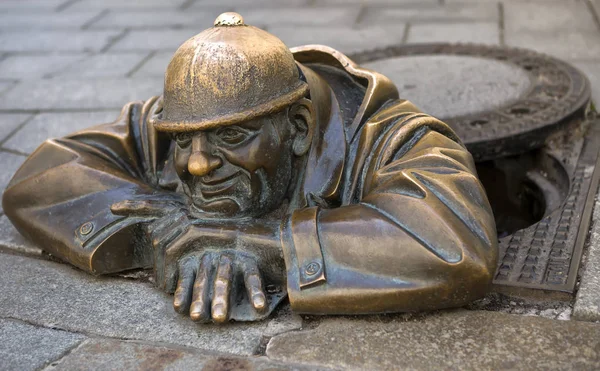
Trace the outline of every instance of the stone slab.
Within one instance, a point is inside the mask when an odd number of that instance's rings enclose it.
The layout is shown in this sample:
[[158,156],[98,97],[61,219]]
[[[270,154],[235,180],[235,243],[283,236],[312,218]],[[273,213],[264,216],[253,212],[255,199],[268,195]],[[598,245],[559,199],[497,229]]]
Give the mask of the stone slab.
[[588,8],[585,2],[574,0],[563,0],[558,2],[544,2],[542,7],[539,2],[504,2],[504,19],[505,29],[513,33],[517,34],[524,31],[549,32],[568,29],[572,30],[576,29],[581,30],[596,31],[596,26],[593,17]]
[[0,81],[0,95],[1,95],[15,85],[15,82],[4,81]]
[[435,42],[468,43],[499,44],[499,33],[498,24],[494,22],[471,22],[469,23],[420,23],[411,25],[408,34],[407,42],[412,43],[430,43]]
[[31,81],[21,83],[4,94],[0,104],[0,109],[34,110],[67,109],[87,110],[112,109],[120,110],[125,103],[136,100],[145,100],[154,95],[162,94],[164,80],[160,78],[129,79],[124,78],[108,78],[104,79],[93,79],[84,81],[77,79],[58,79]]
[[12,11],[17,10],[30,12],[33,11],[42,11],[46,12],[50,10],[56,10],[58,7],[67,2],[67,0],[4,0],[0,2],[0,10],[7,11]]
[[287,333],[272,338],[265,352],[271,359],[287,362],[300,361],[311,364],[349,369],[388,370],[408,369],[413,370],[454,369],[467,370],[538,369],[551,370],[591,370],[600,368],[600,325],[573,321],[561,321],[491,312],[456,310],[416,316],[402,315],[367,318],[324,318],[315,330]]
[[121,111],[113,111],[89,112],[47,113],[38,114],[5,142],[4,147],[10,149],[26,153],[32,153],[45,139],[62,137],[80,130],[100,124],[114,121],[118,116]]
[[599,54],[598,59],[594,60],[586,61],[572,61],[571,63],[581,70],[588,78],[590,80],[592,93],[592,99],[595,103],[597,111],[600,106],[600,56]]
[[212,26],[212,22],[207,25],[198,25],[198,27],[178,30],[135,30],[130,32],[123,38],[110,47],[110,51],[147,51],[151,50],[168,51],[173,54],[178,47],[188,39],[197,34],[203,30]]
[[325,26],[329,27],[338,26],[352,26],[355,22],[359,13],[360,7],[356,6],[333,7],[305,8],[300,8],[291,10],[286,8],[260,8],[248,9],[242,13],[245,23],[251,25],[264,24],[268,27],[281,25],[288,26],[294,25]]
[[218,15],[223,11],[225,11],[225,7],[201,11],[190,11],[164,10],[142,11],[135,12],[135,17],[129,12],[110,12],[93,24],[89,29],[120,28],[131,28],[129,29],[164,27],[180,28],[184,27],[191,28],[197,27],[198,32],[211,26]]
[[289,47],[311,44],[321,44],[326,45],[345,53],[350,53],[374,49],[401,43],[403,32],[391,33],[382,27],[377,26],[360,29],[356,29],[348,27],[316,27],[298,26],[294,27],[286,26],[274,26],[269,28],[269,32],[277,36]]
[[160,0],[129,0],[125,1],[119,0],[104,0],[100,1],[92,0],[81,0],[83,1],[78,1],[68,7],[68,11],[78,10],[101,9],[129,9],[131,10],[160,8],[163,9],[177,9],[188,0],[172,0],[168,1]]
[[100,14],[100,10],[95,10],[91,11],[85,11],[66,13],[45,12],[41,13],[24,12],[20,13],[10,12],[6,12],[0,15],[0,29],[23,29],[27,30],[36,29],[56,29],[69,28],[75,30],[83,26]]
[[436,4],[424,4],[417,6],[379,7],[368,7],[366,12],[361,19],[360,25],[368,26],[377,25],[391,25],[408,21],[413,23],[425,21],[434,22],[440,22],[483,21],[498,22],[498,7],[496,3],[478,3],[454,3],[442,5]]
[[94,78],[117,77],[125,77],[139,65],[144,59],[148,57],[149,52],[125,52],[121,53],[106,53],[93,55],[81,60],[77,64],[72,64],[51,75],[53,77],[64,77],[73,79],[76,78]]
[[11,30],[9,31],[0,33],[0,51],[9,52],[77,52],[91,51],[96,52],[101,50],[119,34],[120,30],[113,30],[77,31],[78,32],[48,30],[43,32],[27,31],[17,31]]
[[[116,370],[145,371],[150,369],[155,370],[173,371],[182,370],[251,370],[255,371],[292,370],[316,370],[313,367],[275,362],[265,357],[238,357],[199,352],[184,348],[176,348],[136,342],[98,339],[89,339],[76,349],[47,370],[66,370],[73,371],[102,370],[111,369]],[[322,370],[326,368],[316,368]]]
[[31,242],[25,239],[14,227],[6,215],[2,215],[0,218],[0,250],[7,250],[15,253],[36,256],[40,256],[43,254],[42,250]]
[[0,78],[8,79],[10,78],[23,80],[40,79],[65,68],[83,59],[85,55],[81,54],[46,54],[42,55],[11,55],[0,61]]
[[0,114],[0,143],[5,140],[6,137],[20,125],[26,121],[26,120],[32,116],[29,114]]
[[566,29],[559,30],[552,32],[515,32],[509,29],[505,29],[505,41],[507,46],[528,48],[560,58],[565,59],[594,59],[600,57],[600,33],[592,31],[585,31]]
[[75,347],[86,338],[83,335],[45,328],[38,327],[18,321],[0,319],[0,370],[18,370],[22,371],[37,370],[59,358],[66,352]]
[[132,77],[136,78],[145,76],[160,77],[164,77],[167,67],[170,61],[173,56],[173,52],[160,52],[155,54],[149,59],[145,62],[142,65],[139,69],[132,74]]
[[600,202],[597,199],[593,215],[592,228],[590,233],[587,257],[583,271],[579,288],[576,298],[572,317],[577,320],[586,321],[600,321]]
[[0,316],[11,317],[39,325],[92,335],[181,345],[211,351],[242,355],[251,355],[258,349],[264,332],[268,325],[268,321],[253,323],[230,323],[225,326],[196,324],[186,317],[178,314],[172,309],[172,296],[167,295],[154,288],[150,283],[112,277],[94,277],[67,265],[43,260],[0,253],[0,297],[12,299],[0,301]]
[[465,56],[438,55],[434,56],[416,56],[385,59],[364,64],[365,67],[378,71],[389,77],[395,83],[399,90],[400,96],[413,102],[424,112],[440,118],[446,118],[484,111],[515,101],[530,88],[529,75],[523,70],[510,64],[488,59]]
[[[313,0],[286,0],[285,2],[281,2],[270,0],[255,0],[251,1],[243,0],[226,0],[226,6],[230,8],[228,11],[241,11],[249,8],[264,7],[282,6],[285,7],[299,7],[310,6]],[[203,9],[209,7],[213,7],[216,5],[224,5],[225,2],[221,0],[202,0],[193,2],[189,8],[190,9]]]

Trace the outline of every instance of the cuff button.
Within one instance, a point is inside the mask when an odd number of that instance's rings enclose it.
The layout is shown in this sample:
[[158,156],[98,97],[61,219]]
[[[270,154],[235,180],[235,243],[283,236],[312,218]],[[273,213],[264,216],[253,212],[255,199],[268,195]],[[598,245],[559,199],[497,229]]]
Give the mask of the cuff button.
[[321,265],[319,263],[315,262],[310,262],[312,263],[308,263],[305,267],[305,273],[310,276],[317,274],[321,269]]

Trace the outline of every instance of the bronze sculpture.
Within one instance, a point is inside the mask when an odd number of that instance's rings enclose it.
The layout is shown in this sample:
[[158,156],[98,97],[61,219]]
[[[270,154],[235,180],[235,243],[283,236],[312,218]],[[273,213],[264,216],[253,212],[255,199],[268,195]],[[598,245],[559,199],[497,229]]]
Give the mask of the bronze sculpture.
[[294,311],[318,314],[352,314],[409,311],[459,306],[482,296],[489,287],[497,260],[497,240],[493,216],[470,155],[448,125],[421,112],[407,100],[399,99],[396,87],[384,75],[362,68],[337,51],[324,46],[304,46],[289,50],[280,40],[265,31],[246,25],[237,13],[223,13],[213,26],[185,42],[176,52],[166,72],[164,94],[144,102],[129,102],[115,122],[90,128],[59,139],[48,140],[35,151],[13,177],[2,199],[5,212],[20,232],[52,254],[90,273],[101,274],[154,266],[156,285],[174,295],[174,308],[197,321],[255,320],[265,318],[287,294]]

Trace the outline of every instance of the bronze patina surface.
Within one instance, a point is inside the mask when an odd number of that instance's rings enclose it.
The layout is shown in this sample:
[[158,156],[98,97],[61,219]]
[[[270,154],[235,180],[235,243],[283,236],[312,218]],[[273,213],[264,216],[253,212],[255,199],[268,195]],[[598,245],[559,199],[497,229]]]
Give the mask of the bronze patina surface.
[[239,14],[225,13],[211,27],[180,46],[166,72],[164,96],[127,104],[116,121],[43,143],[16,173],[3,196],[4,210],[21,233],[52,254],[90,273],[101,274],[142,267],[153,267],[157,286],[174,294],[174,308],[197,321],[255,320],[266,317],[287,294],[295,312],[319,314],[355,314],[426,310],[463,305],[484,295],[490,287],[498,257],[495,223],[487,197],[477,177],[473,159],[453,130],[442,122],[419,111],[413,104],[398,97],[397,89],[385,76],[361,67],[330,47],[310,45],[289,50],[278,38],[245,23]]

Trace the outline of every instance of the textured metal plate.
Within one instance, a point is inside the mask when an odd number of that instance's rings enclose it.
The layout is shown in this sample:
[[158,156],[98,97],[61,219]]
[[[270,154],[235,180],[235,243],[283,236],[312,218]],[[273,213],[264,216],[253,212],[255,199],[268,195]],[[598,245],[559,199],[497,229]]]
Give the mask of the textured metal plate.
[[470,44],[418,44],[396,46],[355,54],[350,57],[360,64],[394,57],[424,55],[451,55],[487,58],[512,64],[521,68],[531,76],[532,86],[521,99],[491,110],[459,117],[445,118],[446,122],[452,126],[465,143],[476,160],[487,160],[503,156],[519,154],[543,146],[547,139],[559,130],[567,123],[584,117],[586,107],[590,99],[590,87],[587,78],[576,68],[558,59],[528,50]]

